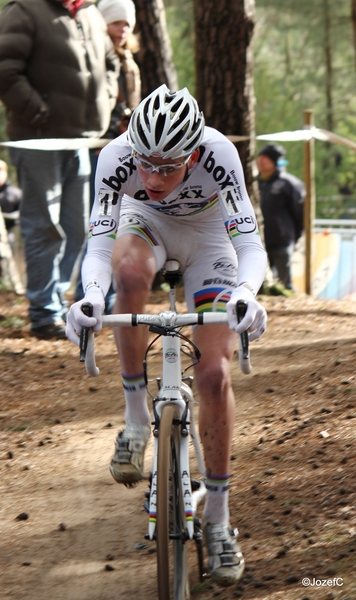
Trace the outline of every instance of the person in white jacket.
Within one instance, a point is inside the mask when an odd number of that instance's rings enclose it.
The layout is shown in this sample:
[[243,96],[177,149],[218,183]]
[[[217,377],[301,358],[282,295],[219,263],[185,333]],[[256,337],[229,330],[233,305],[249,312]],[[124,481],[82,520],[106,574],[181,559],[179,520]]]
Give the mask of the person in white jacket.
[[[200,397],[199,425],[207,472],[207,494],[203,512],[204,531],[212,579],[219,585],[231,585],[242,576],[244,560],[234,531],[230,528],[228,500],[229,464],[234,421],[234,396],[231,384],[230,365],[236,342],[236,332],[250,331],[250,340],[259,338],[266,329],[266,312],[255,297],[263,281],[267,264],[266,254],[262,245],[253,208],[246,191],[242,167],[236,148],[227,138],[214,129],[206,127],[196,101],[186,88],[173,93],[163,84],[139,104],[131,118],[128,131],[109,143],[100,154],[96,177],[96,196],[90,223],[88,250],[82,272],[85,297],[70,308],[67,321],[67,336],[78,345],[81,327],[93,327],[94,331],[100,331],[104,298],[113,274],[116,282],[117,298],[113,313],[143,313],[156,272],[170,259],[178,260],[182,268],[188,312],[228,311],[229,326],[194,328],[193,337],[203,356],[194,371]],[[144,453],[151,429],[142,364],[147,343],[146,328],[118,328],[115,337],[120,359],[126,406],[124,431],[119,433],[110,467],[112,475],[117,482],[129,485],[142,479]],[[247,300],[247,313],[238,325],[235,311],[236,301]],[[93,304],[93,317],[87,317],[80,311],[83,301]]]

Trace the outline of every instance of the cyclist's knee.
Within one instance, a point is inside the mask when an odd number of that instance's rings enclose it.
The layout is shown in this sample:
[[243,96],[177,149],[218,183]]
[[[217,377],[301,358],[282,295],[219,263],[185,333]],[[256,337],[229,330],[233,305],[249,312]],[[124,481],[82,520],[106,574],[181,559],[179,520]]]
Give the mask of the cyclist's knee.
[[156,261],[152,252],[143,241],[132,236],[132,243],[128,245],[127,243],[119,243],[115,248],[112,259],[113,274],[118,292],[129,293],[143,291],[149,291],[155,276],[156,270]]
[[230,370],[230,362],[226,357],[221,357],[217,360],[207,361],[198,366],[195,374],[197,383],[200,388],[208,390],[210,395],[214,395],[218,398],[226,392],[226,388],[231,385]]
[[114,269],[114,277],[116,284],[116,288],[119,292],[126,293],[132,293],[150,291],[156,270],[149,268],[149,265],[140,263],[130,263],[123,261]]

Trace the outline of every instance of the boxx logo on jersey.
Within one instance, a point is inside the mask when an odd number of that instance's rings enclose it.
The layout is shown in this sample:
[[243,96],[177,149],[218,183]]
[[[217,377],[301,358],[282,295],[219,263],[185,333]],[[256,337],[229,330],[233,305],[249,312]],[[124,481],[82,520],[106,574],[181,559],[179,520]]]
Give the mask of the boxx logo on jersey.
[[126,183],[128,179],[137,169],[136,165],[134,164],[134,160],[132,156],[129,159],[123,162],[122,165],[118,166],[115,171],[115,175],[110,176],[108,179],[104,178],[102,179],[103,183],[107,185],[118,192],[121,190],[122,184]]
[[201,187],[195,186],[189,186],[191,187],[186,187],[181,190],[178,195],[175,199],[170,201],[171,203],[177,200],[183,200],[188,199],[186,200],[197,199],[202,199],[203,195]]
[[[203,163],[203,166],[206,171],[213,176],[214,180],[220,185],[221,190],[223,190],[227,187],[234,188],[234,183],[230,175],[231,174],[226,173],[226,169],[220,165],[216,165],[216,161],[214,157],[214,151],[210,151],[207,157]],[[200,145],[200,155],[198,161],[201,162],[203,158],[205,151],[205,147]]]

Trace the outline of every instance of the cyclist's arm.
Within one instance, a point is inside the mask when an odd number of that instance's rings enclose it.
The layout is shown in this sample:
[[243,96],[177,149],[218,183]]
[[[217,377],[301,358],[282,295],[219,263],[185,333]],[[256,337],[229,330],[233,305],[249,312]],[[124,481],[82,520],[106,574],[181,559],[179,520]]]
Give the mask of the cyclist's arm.
[[262,245],[251,243],[241,244],[236,250],[238,258],[237,287],[244,285],[250,289],[255,296],[261,287],[265,277],[267,266],[267,255]]
[[245,284],[256,295],[262,284],[265,276],[267,265],[267,255],[262,243],[254,210],[251,202],[247,193],[241,162],[235,147],[227,140],[228,147],[226,151],[227,159],[225,159],[225,166],[228,173],[234,172],[234,179],[230,178],[231,185],[219,191],[219,202],[226,230],[237,254],[238,260],[237,287]]
[[91,213],[89,226],[87,252],[82,265],[82,274],[83,290],[93,282],[99,286],[105,296],[111,284],[112,272],[111,259],[117,231],[122,193],[116,190],[106,182],[109,173],[115,173],[118,162],[116,145],[110,143],[100,152],[98,160],[95,181],[95,199]]

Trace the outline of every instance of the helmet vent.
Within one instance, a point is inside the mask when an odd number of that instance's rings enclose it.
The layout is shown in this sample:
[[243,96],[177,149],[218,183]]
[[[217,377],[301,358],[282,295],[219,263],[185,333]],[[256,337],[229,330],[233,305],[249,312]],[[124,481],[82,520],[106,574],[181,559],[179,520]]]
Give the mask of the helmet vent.
[[199,144],[200,138],[200,132],[199,130],[196,136],[192,139],[191,139],[190,143],[185,146],[184,150],[189,153],[190,151],[192,152],[200,146],[196,145]]
[[155,129],[155,142],[157,146],[158,146],[161,141],[162,136],[164,129],[166,121],[166,115],[158,114]]
[[168,135],[172,133],[172,132],[183,124],[188,116],[190,111],[189,106],[185,106],[177,121],[173,123],[168,132]]
[[144,128],[142,126],[140,120],[140,119],[138,116],[137,123],[137,131],[139,138],[148,150],[150,149],[150,145],[145,134]]
[[154,99],[153,108],[153,112],[156,112],[160,107],[160,101],[159,97],[157,97]]
[[[175,115],[173,114],[177,113],[182,104],[183,100],[184,99],[180,98],[172,105],[170,109],[172,114]],[[189,112],[189,107],[188,110]]]
[[169,143],[164,146],[163,151],[166,152],[174,148],[183,140],[185,136],[185,132],[187,128],[187,125],[186,125],[180,129],[176,134],[169,142]]

